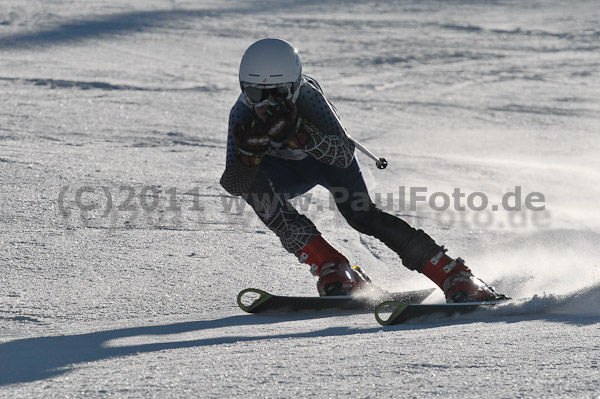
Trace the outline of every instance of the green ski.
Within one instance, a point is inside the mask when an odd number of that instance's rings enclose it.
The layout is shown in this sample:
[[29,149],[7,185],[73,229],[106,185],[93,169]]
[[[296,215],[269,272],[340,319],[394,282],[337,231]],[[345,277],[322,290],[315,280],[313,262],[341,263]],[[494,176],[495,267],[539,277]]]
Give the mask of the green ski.
[[401,324],[409,320],[424,316],[434,315],[438,315],[442,318],[447,318],[454,315],[470,313],[482,309],[489,309],[500,303],[506,303],[507,299],[493,301],[461,303],[431,304],[412,304],[401,301],[386,301],[378,305],[375,309],[375,317],[379,324],[385,326]]
[[378,303],[382,301],[400,301],[408,303],[420,303],[435,290],[434,288],[412,291],[392,293],[383,292],[377,295],[338,296],[320,297],[294,296],[286,296],[274,295],[259,289],[250,288],[242,291],[238,294],[237,301],[240,308],[246,312],[253,313],[273,312],[277,313],[296,312],[352,311],[365,312],[373,311]]

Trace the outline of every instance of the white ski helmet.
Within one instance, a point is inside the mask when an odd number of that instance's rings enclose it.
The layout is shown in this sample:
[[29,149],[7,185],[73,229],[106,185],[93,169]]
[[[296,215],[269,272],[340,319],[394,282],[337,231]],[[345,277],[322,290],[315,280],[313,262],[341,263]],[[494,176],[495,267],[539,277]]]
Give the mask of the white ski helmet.
[[268,38],[257,41],[248,48],[242,58],[239,73],[239,81],[247,103],[256,106],[273,104],[282,99],[287,99],[295,102],[298,97],[302,71],[302,66],[297,50],[289,43],[280,39]]

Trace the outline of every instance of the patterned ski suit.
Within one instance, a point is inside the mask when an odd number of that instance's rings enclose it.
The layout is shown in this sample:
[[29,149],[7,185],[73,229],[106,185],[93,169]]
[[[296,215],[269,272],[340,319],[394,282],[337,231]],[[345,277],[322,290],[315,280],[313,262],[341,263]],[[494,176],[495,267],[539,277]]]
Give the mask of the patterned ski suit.
[[[376,237],[397,253],[409,269],[420,271],[428,259],[441,249],[423,230],[416,230],[400,219],[378,209],[370,198],[357,160],[354,153],[354,143],[348,138],[335,109],[325,97],[317,81],[304,75],[296,103],[298,113],[311,127],[310,139],[302,149],[278,148],[272,147],[258,166],[250,167],[242,165],[238,159],[238,149],[232,134],[233,127],[239,123],[246,123],[257,117],[251,106],[246,104],[242,93],[230,113],[226,165],[226,169],[221,179],[221,184],[230,194],[243,197],[269,229],[279,237],[284,248],[289,252],[297,255],[308,242],[320,234],[314,224],[291,205],[289,200],[308,191],[317,185],[327,188],[332,194],[338,209],[352,227],[362,233]],[[367,201],[356,201],[357,197]]]

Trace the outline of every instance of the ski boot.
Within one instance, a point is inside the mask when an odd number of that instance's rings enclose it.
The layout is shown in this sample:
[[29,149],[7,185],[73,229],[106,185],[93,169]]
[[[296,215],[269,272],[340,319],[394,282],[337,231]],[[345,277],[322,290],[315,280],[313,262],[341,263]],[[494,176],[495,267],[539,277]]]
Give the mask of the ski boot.
[[347,258],[335,249],[320,236],[316,236],[298,254],[298,258],[300,262],[310,265],[312,274],[318,277],[317,288],[320,296],[328,296],[349,295],[358,291],[366,287],[371,282],[368,278],[357,266],[351,267]]
[[429,278],[443,290],[447,303],[472,302],[478,302],[495,300],[508,299],[505,295],[497,293],[494,288],[489,286],[480,279],[474,276],[461,258],[454,260],[445,254],[446,249],[442,246],[440,251],[428,261],[421,272]]

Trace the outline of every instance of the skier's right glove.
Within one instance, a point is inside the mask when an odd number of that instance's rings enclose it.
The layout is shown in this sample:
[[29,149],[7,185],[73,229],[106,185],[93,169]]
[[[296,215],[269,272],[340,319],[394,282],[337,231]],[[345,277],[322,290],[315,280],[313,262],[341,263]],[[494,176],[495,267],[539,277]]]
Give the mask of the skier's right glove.
[[271,139],[263,122],[258,119],[256,119],[247,123],[234,125],[232,132],[233,137],[238,147],[239,153],[239,158],[241,163],[246,166],[255,166],[259,165],[264,154],[268,151]]

